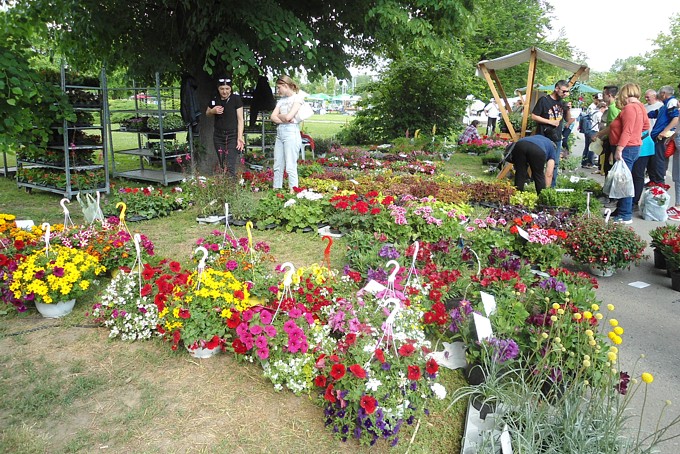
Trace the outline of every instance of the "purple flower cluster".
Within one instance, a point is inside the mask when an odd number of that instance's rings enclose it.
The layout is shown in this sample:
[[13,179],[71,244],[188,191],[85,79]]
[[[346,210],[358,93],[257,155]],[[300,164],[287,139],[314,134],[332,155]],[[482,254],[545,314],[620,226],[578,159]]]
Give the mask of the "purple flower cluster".
[[392,259],[398,259],[401,255],[394,246],[388,245],[384,245],[380,250],[378,254],[381,258]]
[[518,356],[519,352],[519,348],[517,344],[514,340],[510,339],[498,339],[500,338],[489,338],[488,343],[494,350],[493,360],[502,363],[514,359]]
[[567,288],[565,283],[561,281],[556,280],[554,277],[550,277],[541,281],[539,284],[540,287],[545,290],[554,290],[560,293],[566,292]]
[[450,332],[456,333],[460,332],[460,327],[466,323],[467,318],[473,311],[472,305],[468,302],[464,305],[465,301],[462,301],[460,306],[450,311],[449,315],[450,314],[452,322],[449,328]]

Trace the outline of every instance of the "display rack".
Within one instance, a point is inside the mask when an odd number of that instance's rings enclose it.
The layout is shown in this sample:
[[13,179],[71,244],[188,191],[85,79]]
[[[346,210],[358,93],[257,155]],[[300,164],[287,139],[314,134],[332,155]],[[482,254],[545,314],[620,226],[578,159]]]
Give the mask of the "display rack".
[[[132,87],[111,89],[108,91],[124,90],[128,92],[132,91],[136,108],[127,110],[120,109],[108,111],[110,147],[113,151],[113,133],[117,132],[137,135],[137,147],[119,150],[111,153],[112,159],[111,164],[114,176],[124,178],[158,183],[166,185],[182,181],[186,176],[181,172],[173,171],[169,169],[171,163],[188,153],[193,163],[193,137],[191,128],[184,127],[178,128],[172,128],[166,124],[165,116],[169,114],[180,114],[180,109],[175,107],[175,103],[180,101],[174,96],[179,93],[179,87],[161,87],[159,73],[155,74],[155,87],[138,87],[135,83]],[[158,120],[158,130],[133,130],[123,129],[113,130],[110,119],[112,113],[133,113],[136,118],[150,117]],[[125,171],[116,171],[115,154],[125,154],[139,157],[139,168]],[[177,132],[188,132],[187,138],[188,146],[187,151],[177,152],[167,149],[165,141],[175,139]],[[149,107],[149,101],[155,103],[155,107]]]
[[[26,188],[29,192],[34,189],[61,194],[69,199],[77,193],[102,192],[109,192],[107,121],[106,73],[101,69],[98,86],[85,84],[80,85],[67,83],[66,65],[62,64],[60,74],[61,89],[67,94],[78,119],[75,123],[70,123],[65,118],[62,124],[52,125],[53,134],[44,150],[39,155],[17,155],[17,186]],[[83,118],[89,118],[93,114],[100,114],[99,124]],[[99,140],[94,140],[98,136],[87,136],[86,131],[100,132]],[[95,161],[91,155],[101,150],[101,156]]]
[[[244,133],[245,151],[247,156],[249,150],[257,151],[261,151],[268,161],[273,160],[273,153],[276,134],[276,129],[271,129],[266,126],[273,124],[270,119],[271,112],[259,112],[256,124],[252,128],[246,127]],[[256,144],[249,144],[248,136],[260,136],[260,141]],[[249,119],[249,108],[244,106],[244,118]],[[250,167],[259,170],[265,166],[257,164]]]

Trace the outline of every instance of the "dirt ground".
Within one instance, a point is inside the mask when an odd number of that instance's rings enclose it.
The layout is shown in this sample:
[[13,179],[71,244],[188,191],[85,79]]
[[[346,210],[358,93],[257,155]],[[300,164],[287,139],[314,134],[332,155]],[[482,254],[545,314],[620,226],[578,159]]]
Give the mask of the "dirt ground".
[[[323,425],[323,411],[305,396],[297,397],[288,391],[276,392],[269,381],[262,377],[260,365],[239,363],[227,353],[205,360],[192,359],[185,351],[174,352],[160,341],[130,343],[107,339],[108,331],[102,328],[59,326],[63,322],[46,320],[36,316],[3,321],[5,337],[0,337],[0,428],[0,452],[127,452],[159,453],[228,452],[234,453],[327,452],[365,452],[355,443],[337,442]],[[46,326],[50,328],[27,331]]]

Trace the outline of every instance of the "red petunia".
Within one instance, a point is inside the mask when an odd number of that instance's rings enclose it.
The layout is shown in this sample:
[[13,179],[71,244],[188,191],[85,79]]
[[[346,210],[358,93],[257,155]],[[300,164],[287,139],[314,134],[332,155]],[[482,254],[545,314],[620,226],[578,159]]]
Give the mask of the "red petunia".
[[181,265],[180,263],[175,261],[171,261],[169,265],[169,269],[173,272],[175,273],[179,273],[181,269]]
[[157,307],[159,312],[162,312],[165,308],[165,302],[167,298],[166,295],[158,293],[154,298],[154,303],[155,303]]
[[437,373],[439,366],[437,362],[432,358],[431,358],[427,361],[426,366],[426,372],[430,375],[434,375]]
[[232,347],[233,349],[236,354],[244,354],[248,351],[245,345],[241,340],[237,338],[232,343]]
[[145,264],[142,272],[142,276],[144,280],[149,280],[153,278],[155,273],[154,269],[147,264]]
[[26,243],[22,240],[17,239],[17,240],[14,241],[14,247],[19,251],[23,250],[26,246]]
[[361,397],[360,402],[360,406],[365,410],[367,414],[372,414],[375,410],[377,406],[377,401],[374,397],[366,395],[365,395]]
[[415,349],[412,344],[404,344],[398,349],[398,353],[402,356],[407,357],[412,356],[415,351]]
[[142,288],[140,294],[141,292],[141,296],[147,296],[151,293],[153,289],[151,285],[149,284],[145,284]]
[[350,372],[356,376],[357,378],[364,379],[366,378],[366,372],[359,364],[355,364],[349,367]]
[[333,379],[337,381],[344,377],[344,376],[346,372],[346,367],[342,364],[334,364],[331,369],[331,370],[330,374]]
[[376,215],[380,213],[381,212],[380,208],[376,207],[375,207],[371,209],[370,214],[372,215]]
[[346,335],[345,340],[346,344],[349,346],[353,345],[356,341],[356,335],[355,333],[351,333]]
[[179,342],[181,339],[181,332],[178,330],[177,330],[172,333],[173,341],[175,344]]
[[205,344],[205,348],[211,350],[216,348],[220,346],[221,340],[218,335],[214,335],[212,339]]
[[231,318],[230,316],[227,320],[227,326],[232,329],[236,329],[241,323],[241,313],[237,311],[235,311],[231,313]]
[[419,366],[415,365],[410,365],[409,367],[408,365],[408,370],[407,377],[409,380],[416,381],[421,378],[421,372]]
[[375,351],[375,355],[378,360],[382,363],[385,363],[385,357],[383,351],[380,349],[376,349]]
[[325,392],[324,399],[332,403],[335,403],[337,399],[336,398],[333,394],[333,390],[334,386],[333,384],[329,384]]
[[320,387],[325,387],[327,382],[327,380],[326,376],[321,375],[317,375],[314,380],[315,386]]
[[179,311],[179,317],[183,319],[189,319],[191,315],[190,316],[190,312],[188,309],[180,308]]
[[234,290],[234,297],[240,300],[243,300],[245,297],[244,292],[240,290],[236,290],[235,292]]

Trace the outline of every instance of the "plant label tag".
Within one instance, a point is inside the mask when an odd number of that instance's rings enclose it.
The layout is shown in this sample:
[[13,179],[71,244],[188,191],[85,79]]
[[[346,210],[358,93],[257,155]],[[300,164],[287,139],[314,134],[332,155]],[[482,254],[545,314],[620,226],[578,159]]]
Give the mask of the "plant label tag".
[[453,370],[466,367],[467,363],[464,345],[462,342],[455,342],[451,343],[443,342],[444,350],[430,353],[428,356],[434,359],[439,366],[445,367]]
[[491,325],[490,319],[479,314],[473,312],[473,317],[477,334],[478,340],[480,342],[485,339],[492,337],[493,333]]
[[366,292],[370,293],[373,295],[385,290],[386,288],[385,286],[374,280],[370,280],[362,290]]
[[513,453],[511,441],[511,437],[509,432],[507,424],[503,426],[503,430],[500,437],[501,449],[502,454],[511,454]]
[[17,220],[15,221],[17,228],[30,231],[35,225],[33,220]]
[[525,230],[520,227],[517,227],[517,229],[519,236],[528,241],[529,239],[529,234]]
[[356,185],[359,185],[359,182],[353,179],[350,179],[349,181]]
[[488,293],[484,292],[480,292],[482,303],[484,307],[486,315],[488,316],[492,315],[495,311],[497,306],[496,301],[494,296]]

